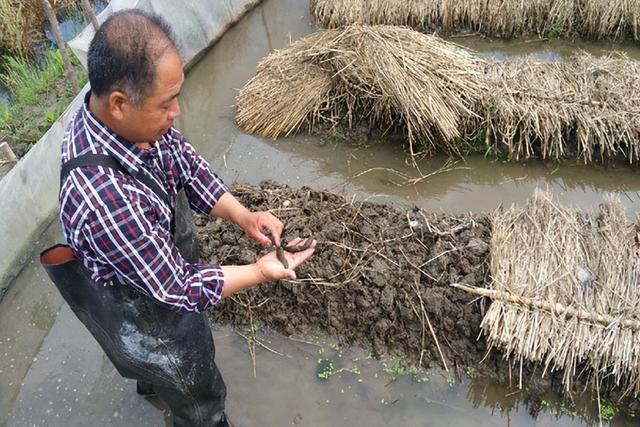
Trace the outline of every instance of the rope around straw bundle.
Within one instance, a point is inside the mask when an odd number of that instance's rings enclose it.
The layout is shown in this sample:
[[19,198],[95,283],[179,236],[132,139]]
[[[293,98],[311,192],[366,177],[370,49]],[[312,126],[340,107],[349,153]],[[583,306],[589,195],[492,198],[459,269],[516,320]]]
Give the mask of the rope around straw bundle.
[[506,62],[482,60],[470,51],[435,37],[404,28],[384,26],[351,26],[344,29],[319,32],[267,57],[258,67],[257,73],[240,92],[237,99],[237,124],[245,131],[273,139],[296,132],[303,128],[312,132],[322,132],[339,126],[354,130],[364,123],[370,128],[386,132],[391,129],[404,131],[413,155],[415,143],[428,152],[441,151],[460,155],[461,143],[483,152],[492,147],[516,159],[577,157],[586,163],[596,159],[623,156],[632,164],[640,158],[640,64],[619,53],[598,59],[583,53],[561,63],[537,62],[529,58]]
[[640,12],[640,2],[633,0],[615,0],[608,2],[597,0],[529,0],[524,2],[516,0],[459,0],[455,1],[443,0],[314,0],[312,4],[312,13],[318,23],[325,27],[333,28],[354,24],[379,25],[401,25],[424,30],[440,29],[446,32],[471,31],[493,36],[512,37],[529,34],[544,36],[578,36],[591,39],[613,38],[639,40]]
[[563,379],[566,389],[570,390],[576,377],[580,375],[579,367],[585,364],[591,368],[591,375],[610,376],[616,384],[637,395],[640,391],[640,247],[638,240],[638,226],[627,222],[620,202],[608,201],[602,204],[597,214],[583,215],[555,205],[546,194],[537,192],[527,205],[496,214],[493,219],[491,250],[491,271],[494,282],[491,290],[461,286],[455,286],[465,291],[494,299],[481,324],[490,345],[503,351],[507,357],[544,363],[545,369],[564,370]]

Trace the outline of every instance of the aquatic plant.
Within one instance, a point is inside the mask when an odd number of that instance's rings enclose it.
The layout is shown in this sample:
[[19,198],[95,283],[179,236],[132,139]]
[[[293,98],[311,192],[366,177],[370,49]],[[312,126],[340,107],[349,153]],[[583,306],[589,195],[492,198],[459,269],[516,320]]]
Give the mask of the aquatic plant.
[[443,0],[313,0],[312,12],[318,22],[325,27],[334,28],[352,24],[383,25],[399,25],[428,30],[441,29],[447,32],[472,31],[487,35],[503,37],[515,37],[528,34],[544,36],[579,36],[592,39],[611,38],[625,39],[626,38],[639,39],[638,27],[640,23],[640,2],[633,0],[615,0],[607,2],[596,0],[530,0],[526,1],[514,0],[459,0],[455,1]]

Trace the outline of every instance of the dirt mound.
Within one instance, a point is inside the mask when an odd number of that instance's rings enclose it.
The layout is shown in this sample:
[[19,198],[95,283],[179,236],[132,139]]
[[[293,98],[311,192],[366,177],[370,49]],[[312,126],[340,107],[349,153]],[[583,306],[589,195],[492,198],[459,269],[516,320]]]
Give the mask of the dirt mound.
[[[318,241],[316,253],[301,269],[295,282],[283,281],[264,285],[224,301],[211,315],[216,322],[245,325],[253,321],[285,334],[330,334],[349,344],[356,343],[378,355],[392,353],[403,355],[409,363],[427,366],[433,359],[442,364],[438,343],[448,366],[476,365],[486,354],[485,340],[478,340],[482,315],[479,303],[469,304],[473,298],[449,287],[450,283],[460,282],[480,286],[487,281],[489,269],[488,263],[490,226],[488,216],[431,214],[417,209],[397,209],[389,206],[359,201],[350,201],[339,195],[303,188],[299,190],[267,183],[259,188],[239,185],[232,192],[247,206],[254,210],[270,210],[286,224],[284,241],[300,236],[312,236]],[[227,264],[245,264],[253,261],[263,251],[238,228],[225,221],[198,218],[201,258]]]

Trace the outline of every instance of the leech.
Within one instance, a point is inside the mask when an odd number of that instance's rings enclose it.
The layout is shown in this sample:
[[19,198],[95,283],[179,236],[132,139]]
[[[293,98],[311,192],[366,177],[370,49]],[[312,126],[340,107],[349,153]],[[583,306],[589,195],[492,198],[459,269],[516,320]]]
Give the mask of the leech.
[[305,241],[303,245],[291,246],[285,246],[284,249],[286,251],[292,253],[302,252],[310,247],[313,241],[313,240],[312,236]]
[[281,262],[285,269],[288,269],[288,262],[286,258],[284,253],[285,249],[283,246],[277,246],[276,250],[276,254],[279,261]]
[[310,237],[305,241],[303,245],[290,246],[277,245],[273,244],[276,246],[276,254],[279,261],[281,262],[285,269],[289,268],[289,265],[285,255],[285,251],[287,252],[294,253],[301,252],[309,248],[313,242],[313,238]]

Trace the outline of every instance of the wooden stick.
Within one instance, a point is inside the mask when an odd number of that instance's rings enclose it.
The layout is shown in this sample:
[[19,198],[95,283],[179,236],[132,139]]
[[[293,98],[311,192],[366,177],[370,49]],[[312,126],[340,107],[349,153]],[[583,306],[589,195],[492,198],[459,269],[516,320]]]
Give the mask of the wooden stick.
[[96,16],[89,2],[89,0],[81,0],[81,2],[80,2],[85,13],[89,18],[95,31],[97,31],[99,27],[99,24]]
[[458,283],[449,285],[453,287],[475,295],[486,297],[503,302],[524,306],[530,308],[543,310],[558,315],[599,324],[608,327],[613,324],[618,323],[622,326],[636,331],[640,330],[640,321],[627,319],[622,320],[611,315],[594,314],[584,310],[579,310],[571,307],[567,307],[559,303],[553,303],[515,295],[507,292],[503,292],[484,288],[477,288]]
[[68,54],[65,43],[60,30],[58,20],[52,7],[48,0],[41,0],[42,7],[50,23],[52,31],[61,54],[67,78],[70,82],[75,93],[79,93],[79,88],[76,74]]
[[[414,282],[415,288],[414,288],[419,300],[421,307],[421,312],[424,320],[426,320],[430,332],[433,338],[435,343],[442,362],[447,373],[449,372],[445,357],[444,356],[440,346],[433,327],[431,323],[427,313],[420,293],[419,286],[419,282]],[[424,323],[423,326],[423,331],[424,329]],[[422,359],[422,353],[421,356]]]
[[0,149],[4,155],[7,160],[11,162],[17,162],[17,157],[7,142],[3,142],[1,143],[0,144]]

